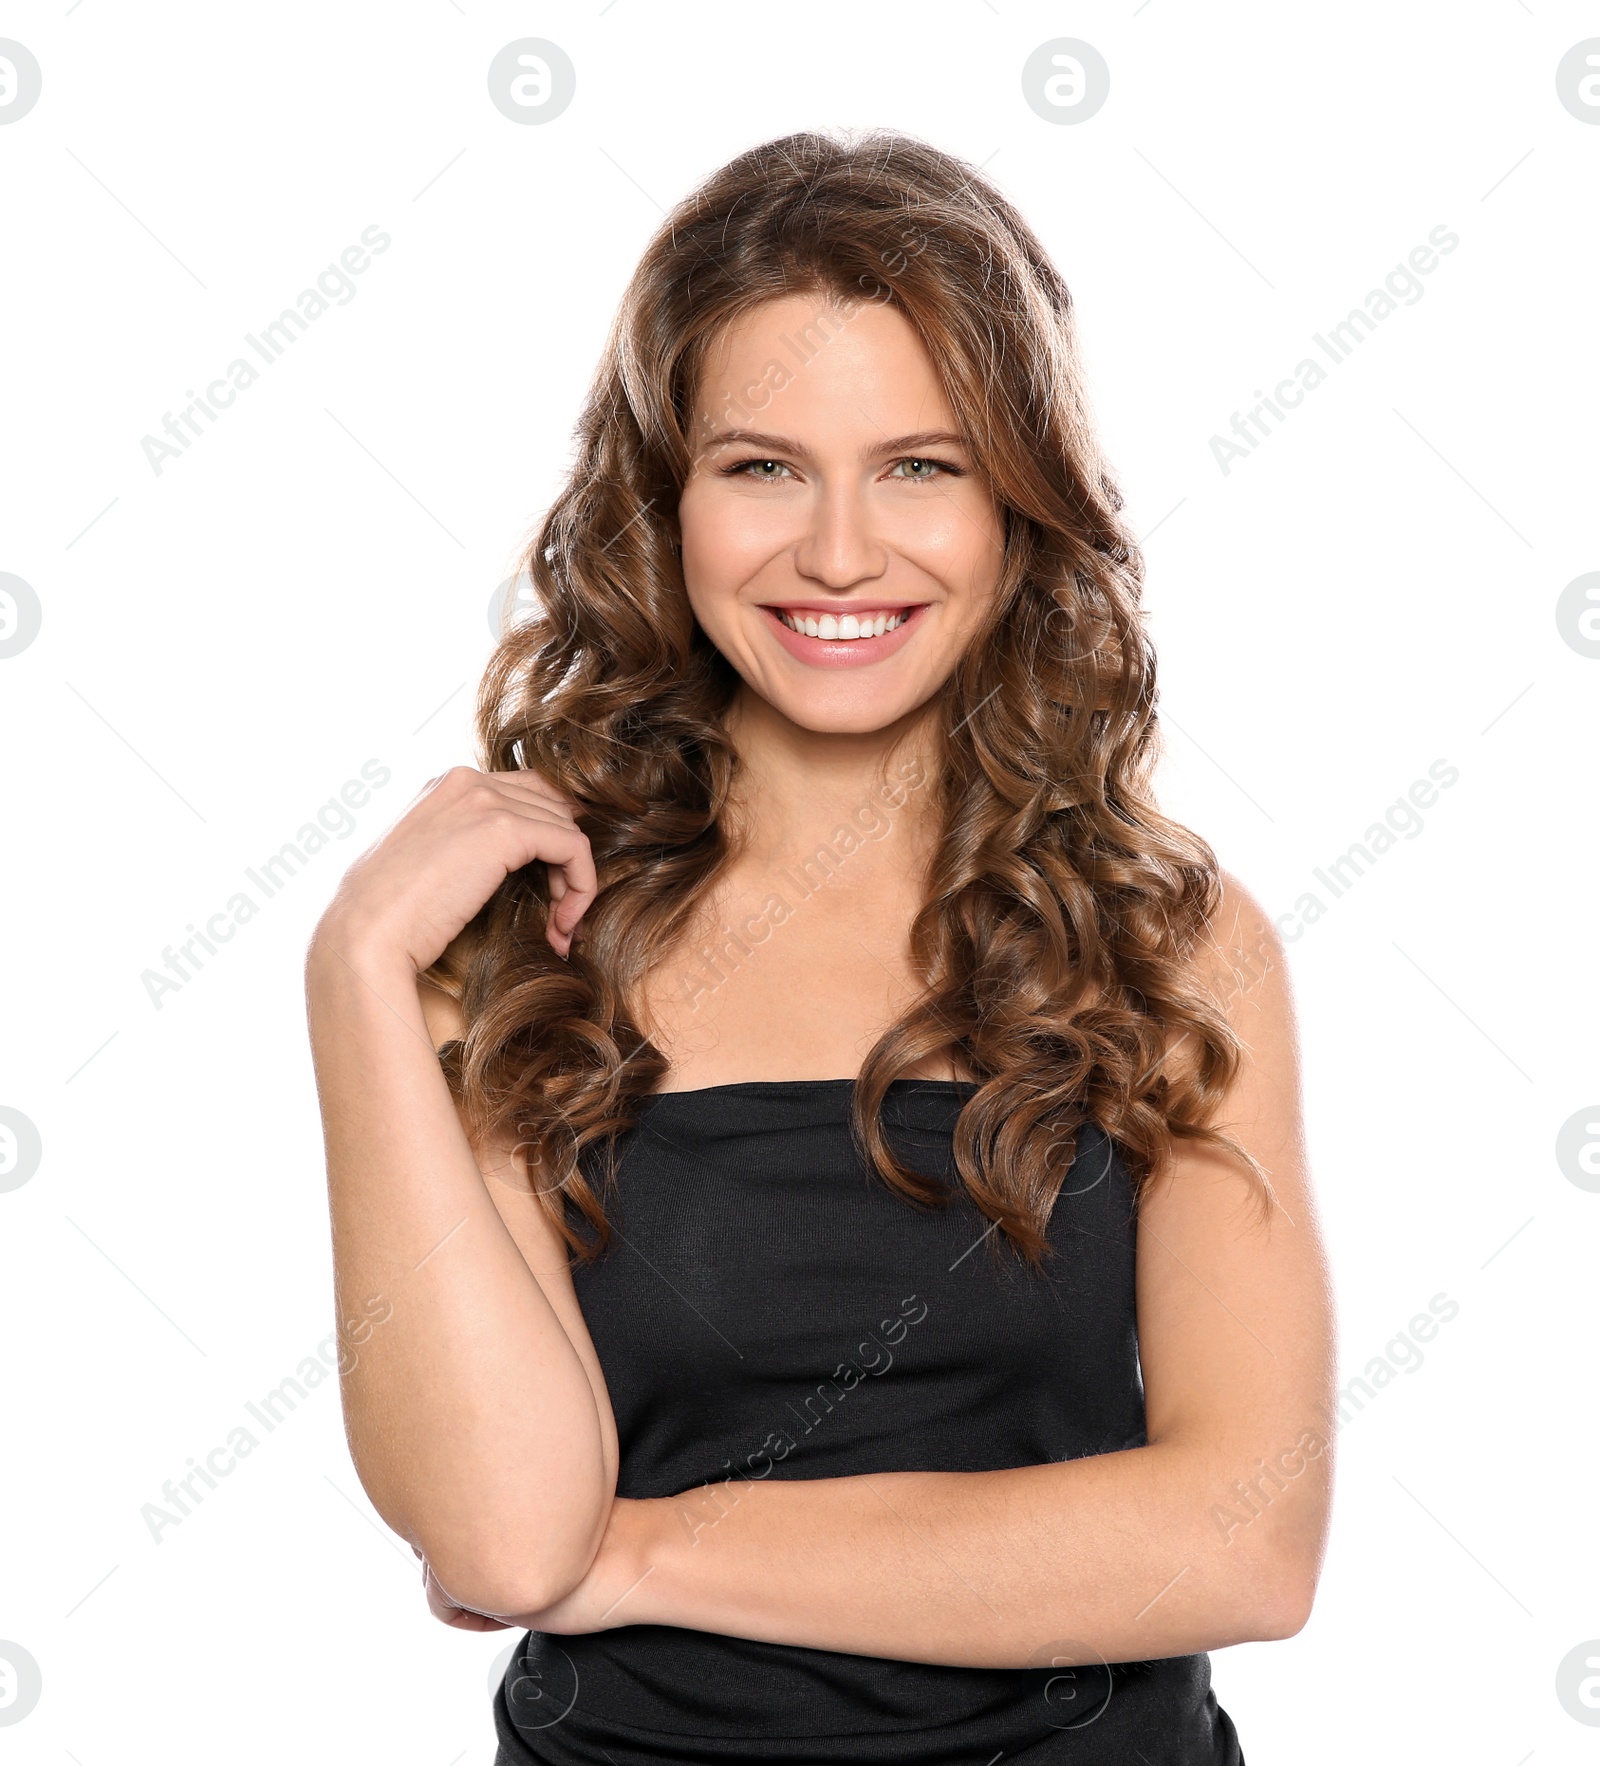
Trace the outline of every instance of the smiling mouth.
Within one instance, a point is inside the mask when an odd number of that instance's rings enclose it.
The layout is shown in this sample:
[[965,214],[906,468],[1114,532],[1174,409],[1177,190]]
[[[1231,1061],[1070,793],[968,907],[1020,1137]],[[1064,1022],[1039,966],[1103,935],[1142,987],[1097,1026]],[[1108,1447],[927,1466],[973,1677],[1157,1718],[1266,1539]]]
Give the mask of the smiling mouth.
[[789,629],[800,635],[832,642],[856,642],[881,637],[896,630],[922,610],[919,605],[889,609],[866,609],[839,614],[802,608],[791,609],[779,606],[770,606],[766,609]]

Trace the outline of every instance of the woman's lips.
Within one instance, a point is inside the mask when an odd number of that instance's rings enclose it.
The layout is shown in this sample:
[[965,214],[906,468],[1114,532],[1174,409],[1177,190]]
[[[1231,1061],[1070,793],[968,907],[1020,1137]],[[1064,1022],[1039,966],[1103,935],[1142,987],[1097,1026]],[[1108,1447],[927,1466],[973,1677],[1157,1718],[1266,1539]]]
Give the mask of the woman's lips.
[[904,615],[899,626],[877,637],[840,640],[809,637],[790,628],[783,620],[777,607],[763,605],[762,610],[778,640],[792,657],[810,666],[825,668],[846,668],[866,666],[889,657],[905,644],[918,626],[928,604],[918,604],[901,610]]

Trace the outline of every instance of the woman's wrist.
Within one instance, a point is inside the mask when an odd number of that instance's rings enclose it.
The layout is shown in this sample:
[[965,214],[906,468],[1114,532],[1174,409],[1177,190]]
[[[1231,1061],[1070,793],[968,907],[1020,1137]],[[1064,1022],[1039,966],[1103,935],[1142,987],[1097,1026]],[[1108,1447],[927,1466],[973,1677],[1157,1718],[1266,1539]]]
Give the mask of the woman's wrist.
[[308,985],[316,989],[331,982],[341,984],[353,976],[370,983],[415,982],[416,970],[404,948],[371,923],[342,915],[328,914],[319,922],[307,950],[306,969]]

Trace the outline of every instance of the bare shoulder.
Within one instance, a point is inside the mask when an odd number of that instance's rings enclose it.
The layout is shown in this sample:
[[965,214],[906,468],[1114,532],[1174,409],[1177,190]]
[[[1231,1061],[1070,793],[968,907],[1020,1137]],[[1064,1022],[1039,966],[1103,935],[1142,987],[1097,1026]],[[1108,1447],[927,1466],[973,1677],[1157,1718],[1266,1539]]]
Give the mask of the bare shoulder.
[[1240,1020],[1254,1014],[1258,1020],[1292,1016],[1291,994],[1284,944],[1268,913],[1252,892],[1236,876],[1222,870],[1220,901],[1191,956],[1194,979],[1209,993],[1239,1030]]
[[[1264,1060],[1292,1068],[1297,1058],[1294,1004],[1284,943],[1265,908],[1238,878],[1223,870],[1219,897],[1211,915],[1181,962],[1182,980],[1224,1018],[1242,1046],[1245,1065]],[[1192,1026],[1180,1023],[1171,1030],[1164,1067],[1167,1078],[1177,1084],[1199,1078],[1199,1040]],[[1249,1083],[1247,1074],[1239,1073],[1234,1089]]]

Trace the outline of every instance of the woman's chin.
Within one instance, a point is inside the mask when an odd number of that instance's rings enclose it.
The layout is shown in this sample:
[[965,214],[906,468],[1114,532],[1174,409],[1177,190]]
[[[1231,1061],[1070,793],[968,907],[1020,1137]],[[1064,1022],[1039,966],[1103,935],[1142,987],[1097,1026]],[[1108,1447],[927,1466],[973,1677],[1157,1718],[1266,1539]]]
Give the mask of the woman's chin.
[[773,701],[776,709],[792,723],[814,734],[865,735],[888,731],[901,722],[920,702],[916,698],[897,693],[893,698],[881,698],[842,704],[809,694],[779,695]]

